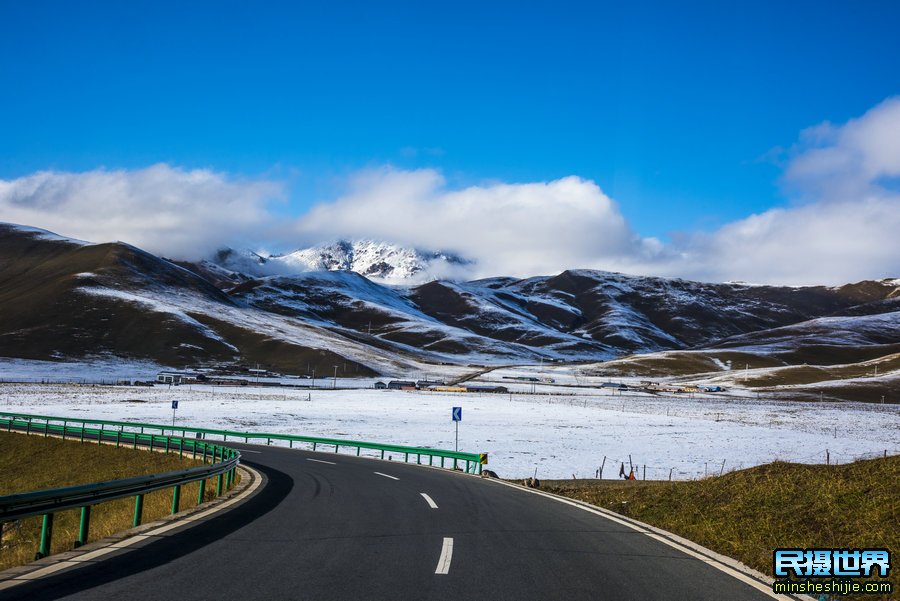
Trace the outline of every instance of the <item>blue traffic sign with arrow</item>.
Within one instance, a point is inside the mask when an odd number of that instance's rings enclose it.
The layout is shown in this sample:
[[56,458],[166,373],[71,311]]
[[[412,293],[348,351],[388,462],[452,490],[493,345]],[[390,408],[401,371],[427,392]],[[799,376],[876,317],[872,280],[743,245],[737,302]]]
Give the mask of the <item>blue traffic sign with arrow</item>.
[[452,420],[457,422],[462,420],[462,408],[460,407],[452,407]]

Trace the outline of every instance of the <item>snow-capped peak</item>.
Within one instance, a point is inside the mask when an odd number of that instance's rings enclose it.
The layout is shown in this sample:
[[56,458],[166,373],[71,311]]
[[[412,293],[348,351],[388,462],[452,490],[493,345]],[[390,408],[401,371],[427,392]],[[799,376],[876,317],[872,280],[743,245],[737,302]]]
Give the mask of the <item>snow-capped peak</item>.
[[370,240],[340,241],[301,249],[288,253],[270,255],[248,251],[220,250],[214,258],[213,262],[230,270],[255,275],[277,275],[310,271],[352,271],[373,279],[393,281],[414,282],[451,276],[471,262],[452,253],[417,249],[384,242]]

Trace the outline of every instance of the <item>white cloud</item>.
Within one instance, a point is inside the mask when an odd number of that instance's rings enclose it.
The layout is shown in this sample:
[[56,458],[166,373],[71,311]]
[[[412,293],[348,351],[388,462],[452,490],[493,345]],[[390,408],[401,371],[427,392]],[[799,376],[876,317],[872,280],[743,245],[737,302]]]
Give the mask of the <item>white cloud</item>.
[[859,118],[854,119],[839,127],[827,122],[801,132],[800,153],[792,161],[785,174],[786,183],[807,195],[813,195],[817,200],[846,202],[855,198],[882,196],[885,191],[882,185],[883,178],[900,177],[900,98],[891,98],[878,105]]
[[[268,181],[235,179],[224,174],[204,169],[187,170],[159,164],[136,170],[97,170],[80,173],[45,171],[12,180],[0,180],[0,220],[43,228],[66,235],[95,242],[122,240],[155,253],[182,258],[196,258],[205,255],[224,241],[254,238],[273,223],[266,207],[268,201],[282,197],[281,185]],[[246,238],[245,232],[252,232],[254,237]]]
[[803,131],[793,157],[786,168],[784,179],[786,187],[800,202],[790,207],[774,209],[729,224],[710,235],[690,235],[669,250],[672,257],[646,269],[669,274],[716,281],[735,279],[772,284],[837,284],[867,279],[896,277],[900,272],[900,195],[895,184],[900,173],[900,99],[894,98],[885,101],[858,118],[840,126],[824,123]]
[[620,265],[654,252],[656,244],[639,238],[630,228],[614,203],[592,182],[572,177],[544,183],[494,184],[455,190],[446,190],[442,176],[434,170],[402,171],[385,168],[358,174],[349,194],[333,202],[319,204],[298,222],[298,231],[306,240],[315,236],[384,239],[424,249],[452,251],[475,260],[474,275],[500,275],[525,276],[557,272],[570,267],[593,267],[602,262],[608,265]]
[[365,238],[413,246],[423,250],[453,251],[475,262],[466,273],[434,274],[479,277],[498,275],[524,276],[554,274],[569,268],[590,268],[714,281],[737,280],[777,284],[838,284],[864,279],[900,276],[900,99],[890,99],[843,125],[825,123],[803,131],[785,170],[784,182],[798,202],[735,221],[711,233],[687,232],[668,244],[638,235],[609,197],[593,182],[576,177],[536,183],[492,183],[451,190],[440,173],[431,169],[407,171],[387,167],[362,171],[351,178],[346,195],[317,205],[296,220],[272,215],[268,202],[285,196],[283,186],[272,181],[239,179],[207,170],[186,170],[161,164],[138,170],[99,170],[83,173],[42,172],[0,183],[0,220],[32,225],[92,241],[120,239],[165,256],[195,258],[206,255],[222,244],[257,246],[286,250],[342,238]]

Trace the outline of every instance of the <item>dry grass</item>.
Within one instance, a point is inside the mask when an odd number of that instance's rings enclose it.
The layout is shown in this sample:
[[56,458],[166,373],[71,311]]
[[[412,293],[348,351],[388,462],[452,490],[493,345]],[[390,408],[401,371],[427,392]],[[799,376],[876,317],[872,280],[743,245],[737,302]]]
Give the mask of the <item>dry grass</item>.
[[709,351],[671,351],[646,355],[634,355],[598,364],[590,369],[590,375],[613,377],[644,377],[649,379],[662,377],[685,376],[696,376],[702,374],[714,374],[724,371],[715,360],[722,362],[731,361],[735,370],[747,365],[752,369],[784,366],[784,362],[772,357],[729,351],[711,350]]
[[[29,436],[13,433],[0,433],[0,495],[103,481],[176,470],[201,464],[188,457],[180,458],[177,453],[165,454],[86,442],[66,441],[34,435]],[[4,523],[0,548],[0,570],[27,563],[33,559],[40,543],[41,517],[37,516],[14,522]],[[125,498],[92,507],[89,543],[133,527],[134,498]],[[72,549],[78,534],[80,510],[74,509],[57,513],[54,518],[52,554]],[[144,496],[143,523],[158,519],[171,513],[172,489],[163,489]],[[182,486],[180,508],[184,509],[196,505],[199,483]],[[215,498],[216,477],[207,481],[204,500]]]
[[[608,481],[544,481],[542,487],[549,491],[604,507],[675,533],[725,555],[735,558],[764,573],[772,575],[772,551],[779,547],[817,548],[889,548],[895,561],[900,553],[900,456],[836,466],[790,464],[779,462],[698,481],[680,482]],[[895,590],[894,598],[900,598],[900,570],[895,569],[889,574]]]

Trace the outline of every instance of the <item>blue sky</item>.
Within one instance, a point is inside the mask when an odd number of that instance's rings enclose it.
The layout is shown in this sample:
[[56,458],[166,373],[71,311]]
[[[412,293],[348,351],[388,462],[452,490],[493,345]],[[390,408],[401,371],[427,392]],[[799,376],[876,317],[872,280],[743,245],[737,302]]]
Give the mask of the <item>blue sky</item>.
[[402,170],[435,169],[452,189],[489,182],[545,182],[572,175],[598,183],[637,234],[669,241],[672,232],[711,232],[728,223],[793,201],[780,182],[801,130],[824,122],[845,123],[900,92],[900,3],[887,1],[820,2],[645,2],[637,3],[407,2],[252,3],[248,2],[0,2],[0,179],[12,180],[43,170],[141,169],[160,162],[182,169],[209,169],[235,177],[286,181],[285,201],[272,210],[292,216],[303,214],[313,203],[341,195],[353,173],[386,165]]

